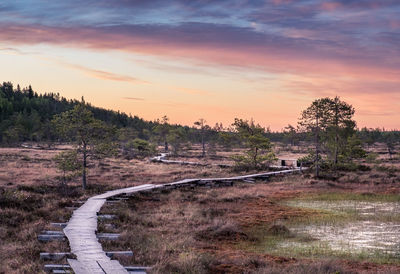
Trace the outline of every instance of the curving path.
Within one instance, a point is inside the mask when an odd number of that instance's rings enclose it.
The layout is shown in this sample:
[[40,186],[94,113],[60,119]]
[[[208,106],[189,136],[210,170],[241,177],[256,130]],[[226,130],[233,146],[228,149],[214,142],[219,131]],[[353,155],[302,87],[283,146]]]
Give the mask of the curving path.
[[152,158],[150,158],[150,161],[155,162],[159,162],[167,164],[174,164],[189,165],[202,166],[206,166],[211,165],[211,164],[196,162],[186,161],[168,160],[167,159],[167,155],[168,157],[169,153],[162,153],[158,156],[156,156]]
[[[233,165],[225,164],[206,163],[196,162],[186,161],[172,160],[168,160],[167,157],[170,153],[162,153],[158,156],[156,156],[150,159],[151,162],[158,162],[168,164],[176,164],[185,165],[204,166],[215,166],[223,168],[226,168],[233,167]],[[282,169],[289,169],[292,167],[284,166],[270,165],[271,168]]]
[[[209,183],[214,183],[240,181],[258,178],[264,178],[277,175],[298,172],[302,169],[295,169],[231,177],[223,178],[207,178],[187,179],[171,183],[163,184],[159,185],[149,184],[109,191],[103,194],[91,197],[79,208],[73,212],[72,216],[64,230],[65,235],[68,239],[72,253],[76,255],[77,259],[68,259],[68,263],[76,274],[88,274],[97,273],[101,274],[108,273],[129,273],[117,260],[111,260],[103,250],[96,236],[98,218],[97,214],[107,199],[119,195],[152,190],[158,188],[174,188],[180,186],[193,184],[198,185],[203,185]],[[163,159],[167,155],[161,155],[160,158]]]
[[103,250],[96,236],[97,226],[97,215],[107,198],[123,194],[127,194],[156,188],[161,186],[157,185],[146,184],[135,187],[131,187],[107,192],[106,193],[89,198],[81,207],[74,211],[72,216],[67,225],[63,230],[65,235],[69,241],[71,252],[77,256],[77,260],[68,259],[68,262],[76,274],[103,273],[128,273],[122,265],[121,266],[117,260],[111,260]]

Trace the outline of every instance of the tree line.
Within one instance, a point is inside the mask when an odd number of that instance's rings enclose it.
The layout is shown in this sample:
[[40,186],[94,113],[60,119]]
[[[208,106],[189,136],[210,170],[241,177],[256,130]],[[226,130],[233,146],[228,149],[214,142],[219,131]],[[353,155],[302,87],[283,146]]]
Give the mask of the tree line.
[[302,112],[297,126],[288,125],[282,132],[274,132],[257,124],[254,120],[235,119],[229,127],[224,127],[220,122],[211,127],[206,120],[201,118],[193,123],[191,127],[171,124],[167,115],[150,122],[134,116],[93,106],[83,100],[68,100],[56,93],[39,94],[33,90],[31,86],[21,89],[19,85],[15,88],[8,81],[0,85],[0,143],[4,145],[16,144],[27,141],[45,142],[50,145],[55,142],[71,142],[75,144],[74,151],[64,152],[55,159],[63,174],[64,183],[69,175],[78,171],[82,176],[83,187],[86,187],[86,179],[87,161],[121,153],[125,158],[146,157],[155,153],[157,145],[162,145],[164,151],[177,155],[184,147],[189,148],[192,143],[201,143],[201,157],[216,153],[216,146],[222,146],[226,149],[237,147],[245,148],[244,153],[233,157],[237,167],[243,169],[264,169],[276,160],[271,142],[281,142],[289,147],[297,145],[301,142],[315,145],[307,156],[299,160],[303,163],[310,164],[315,168],[316,176],[319,176],[320,170],[326,168],[336,170],[352,164],[354,159],[366,157],[365,147],[381,141],[386,144],[390,158],[395,152],[395,148],[400,139],[400,132],[363,128],[359,131],[353,118],[355,109],[338,97],[317,99],[306,109]]
[[[57,115],[70,110],[82,103],[82,100],[69,100],[57,93],[49,93],[39,94],[30,86],[22,89],[18,84],[15,88],[11,82],[4,82],[0,87],[0,145],[17,145],[23,142],[36,142],[50,145],[55,142],[70,140],[55,129],[51,120]],[[167,151],[178,153],[185,143],[202,143],[204,152],[206,151],[205,142],[208,142],[208,150],[212,151],[216,145],[222,145],[226,147],[232,147],[240,145],[241,139],[232,132],[233,126],[224,127],[221,123],[217,123],[213,126],[208,125],[204,119],[200,119],[191,126],[183,126],[175,124],[171,124],[167,115],[153,121],[147,121],[138,117],[115,111],[97,107],[85,102],[85,107],[92,113],[94,118],[114,127],[119,130],[113,139],[124,144],[127,152],[132,147],[139,146],[140,139],[154,143],[163,143]],[[281,139],[281,133],[274,133],[267,129],[264,134],[275,142]]]
[[[33,90],[31,86],[21,89],[19,85],[14,89],[12,82],[4,82],[0,87],[0,144],[11,144],[29,141],[42,142],[50,142],[60,140],[64,137],[56,134],[58,133],[52,129],[51,121],[55,115],[70,110],[81,102],[78,100],[69,100],[63,97],[58,93],[49,93],[39,94]],[[86,103],[87,108],[92,112],[95,118],[120,128],[126,127],[135,128],[138,137],[145,138],[146,130],[150,130],[155,126],[153,122],[144,120],[138,117],[119,112],[96,107]]]
[[[7,144],[7,145],[29,141],[42,142],[51,142],[62,140],[63,136],[58,136],[56,131],[52,130],[51,123],[53,116],[72,109],[75,105],[79,104],[81,100],[69,100],[63,97],[58,93],[49,93],[39,94],[30,86],[22,89],[18,84],[15,88],[11,82],[4,82],[0,87],[0,144]],[[240,140],[228,132],[234,131],[234,126],[224,127],[221,123],[217,123],[213,126],[207,125],[205,121],[198,120],[192,127],[187,126],[171,125],[169,119],[165,116],[155,121],[146,121],[136,116],[92,106],[87,103],[87,107],[93,114],[95,118],[121,129],[126,129],[126,134],[149,141],[162,137],[166,142],[169,129],[174,129],[169,139],[176,143],[176,139],[183,139],[193,143],[202,143],[211,139],[211,143],[232,146],[240,144]],[[263,133],[271,141],[292,145],[296,145],[301,141],[312,141],[310,136],[305,133],[298,126],[289,125],[280,131],[272,131],[267,127]],[[367,146],[377,142],[387,143],[390,147],[394,140],[399,137],[400,132],[376,128],[356,129],[356,134]],[[198,134],[199,130],[203,134]]]

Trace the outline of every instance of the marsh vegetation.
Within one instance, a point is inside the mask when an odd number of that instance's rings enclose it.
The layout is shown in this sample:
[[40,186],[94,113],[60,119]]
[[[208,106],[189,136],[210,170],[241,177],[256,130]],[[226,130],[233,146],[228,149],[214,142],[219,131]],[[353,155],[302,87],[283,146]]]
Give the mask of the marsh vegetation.
[[[68,101],[54,94],[42,95],[35,94],[32,89],[14,90],[12,85],[5,83],[0,88],[0,96],[7,109],[1,111],[0,153],[0,273],[37,273],[42,271],[44,262],[39,259],[39,252],[60,252],[69,250],[67,241],[43,243],[36,241],[41,230],[51,230],[50,222],[67,222],[71,215],[73,208],[91,196],[108,190],[145,184],[161,184],[191,178],[228,177],[269,170],[281,162],[276,159],[292,159],[311,168],[299,175],[238,182],[230,186],[187,188],[138,194],[126,200],[104,206],[101,213],[117,215],[116,220],[99,220],[99,232],[121,233],[119,240],[102,242],[103,250],[133,250],[134,257],[117,257],[121,264],[153,266],[152,273],[345,273],[372,272],[395,273],[400,271],[400,256],[398,236],[400,232],[400,177],[399,132],[368,129],[358,130],[352,118],[355,109],[338,98],[325,98],[314,101],[303,113],[299,128],[290,125],[281,132],[273,132],[251,120],[235,119],[233,125],[226,127],[218,123],[212,128],[201,118],[191,126],[171,125],[167,116],[150,122],[123,114],[94,107],[82,100]],[[158,152],[166,153],[176,164],[166,164],[149,161]],[[180,165],[179,161],[199,163],[199,165]],[[46,113],[47,106],[53,106],[52,112]],[[25,108],[20,107],[19,101],[24,102]],[[57,263],[67,263],[64,259]]]

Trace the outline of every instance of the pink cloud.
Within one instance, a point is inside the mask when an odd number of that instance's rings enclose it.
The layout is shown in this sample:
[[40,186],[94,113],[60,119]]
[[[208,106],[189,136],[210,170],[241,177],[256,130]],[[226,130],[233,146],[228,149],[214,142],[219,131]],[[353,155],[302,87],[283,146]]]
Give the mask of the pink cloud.
[[[51,44],[75,47],[84,47],[99,50],[118,50],[160,56],[165,56],[185,59],[194,62],[202,62],[224,66],[231,66],[260,69],[272,72],[306,75],[320,75],[324,74],[359,78],[370,77],[383,81],[399,79],[399,70],[388,66],[359,58],[348,60],[341,55],[349,54],[345,51],[333,54],[329,45],[314,45],[315,50],[308,50],[302,39],[274,41],[269,38],[253,34],[248,37],[254,41],[234,43],[235,39],[226,34],[227,42],[217,37],[218,33],[212,34],[201,32],[197,35],[185,33],[186,29],[177,31],[173,29],[149,33],[145,29],[133,30],[121,28],[115,30],[109,29],[85,28],[59,28],[36,25],[27,26],[9,25],[3,26],[0,35],[0,41],[16,44]],[[99,71],[91,71],[96,75],[122,81],[112,75],[107,75]],[[289,41],[293,43],[300,42],[293,46]],[[238,33],[239,36],[248,34]],[[265,44],[261,39],[265,39]]]

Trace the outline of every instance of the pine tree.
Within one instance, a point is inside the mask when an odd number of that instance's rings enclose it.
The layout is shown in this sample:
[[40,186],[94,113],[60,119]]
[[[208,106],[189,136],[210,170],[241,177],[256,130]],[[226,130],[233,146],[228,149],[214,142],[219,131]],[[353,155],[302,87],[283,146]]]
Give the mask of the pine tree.
[[345,144],[347,140],[354,132],[355,123],[352,119],[355,112],[354,108],[350,105],[345,102],[340,100],[340,98],[336,96],[334,99],[329,99],[329,107],[330,115],[328,123],[331,130],[334,136],[333,146],[334,152],[333,151],[334,158],[333,160],[335,167],[338,163],[338,159],[340,147],[340,139],[342,134],[342,145],[346,145]]
[[82,156],[82,163],[81,167],[82,173],[82,185],[84,189],[87,187],[87,176],[88,158],[103,158],[113,154],[115,146],[111,141],[111,138],[114,130],[101,121],[94,118],[93,114],[87,107],[83,100],[82,102],[78,104],[71,110],[67,111],[55,116],[53,120],[53,123],[60,135],[74,142],[76,152]]
[[202,151],[202,157],[205,157],[206,151],[205,144],[206,140],[205,139],[206,131],[210,130],[212,128],[206,124],[206,120],[202,118],[201,117],[198,121],[194,122],[194,124],[200,132],[199,132],[201,137]]
[[314,152],[315,156],[314,160],[315,172],[315,176],[319,177],[320,166],[321,154],[321,135],[323,131],[325,131],[329,124],[328,122],[330,117],[329,111],[330,109],[330,98],[323,98],[313,101],[312,103],[307,109],[302,112],[301,117],[299,123],[300,127],[310,132],[314,135],[315,144],[315,148]]
[[239,167],[241,167],[257,169],[261,168],[263,164],[269,165],[272,161],[276,160],[275,155],[272,150],[272,145],[269,139],[265,135],[265,129],[258,125],[253,120],[249,121],[241,119],[235,118],[235,122],[231,125],[233,125],[241,140],[247,149],[244,155],[237,155],[233,157]]

